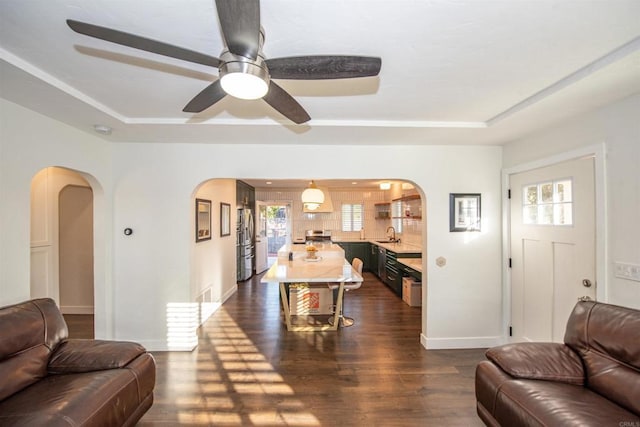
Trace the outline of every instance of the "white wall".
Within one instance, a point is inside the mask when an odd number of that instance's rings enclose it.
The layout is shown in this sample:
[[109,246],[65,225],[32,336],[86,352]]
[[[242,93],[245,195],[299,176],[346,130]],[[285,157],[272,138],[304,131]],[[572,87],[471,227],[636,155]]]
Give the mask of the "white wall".
[[[89,183],[79,174],[70,170],[57,167],[48,167],[40,171],[33,177],[31,185],[31,213],[30,233],[31,245],[30,292],[31,298],[50,297],[54,299],[61,308],[63,313],[76,314],[93,314],[94,310],[93,293],[93,252],[89,252],[91,265],[80,265],[74,260],[68,264],[73,270],[72,280],[61,280],[59,244],[60,240],[59,225],[59,196],[62,190],[68,186],[77,186],[90,188]],[[63,292],[70,300],[64,301]],[[84,275],[88,280],[79,280]],[[88,220],[92,221],[92,211]]]
[[[214,178],[308,179],[310,175],[319,180],[332,178],[347,179],[383,178],[406,179],[414,182],[424,191],[423,198],[428,206],[428,238],[424,264],[428,298],[423,327],[428,338],[424,342],[430,347],[454,347],[493,345],[501,338],[502,322],[501,295],[500,168],[502,160],[500,147],[386,146],[317,146],[313,147],[266,145],[118,144],[113,145],[115,230],[131,227],[135,230],[132,238],[128,239],[116,233],[114,278],[117,338],[138,340],[150,348],[161,348],[166,339],[167,327],[166,307],[170,304],[191,302],[190,249],[193,238],[193,189],[206,180]],[[483,198],[483,233],[449,233],[448,196],[450,192],[479,192]],[[298,160],[309,154],[309,149],[322,167],[314,171]],[[441,255],[449,260],[445,267],[436,267],[434,260]]]
[[[428,212],[423,232],[426,243],[422,342],[429,347],[462,347],[495,345],[502,337],[500,168],[502,164],[501,147],[454,146],[403,146],[392,140],[389,146],[321,146],[186,144],[108,144],[88,133],[81,132],[5,101],[0,103],[0,305],[29,299],[29,199],[31,179],[36,172],[47,166],[61,166],[84,172],[94,191],[94,224],[96,291],[96,336],[136,340],[153,349],[166,349],[168,340],[167,320],[176,316],[174,309],[194,303],[192,287],[193,201],[195,188],[211,178],[300,179],[352,179],[385,178],[410,180],[423,190],[423,212]],[[449,233],[448,196],[450,192],[482,192],[483,218],[481,233]],[[314,170],[301,160],[311,152],[322,167]],[[440,256],[447,258],[447,266],[437,267],[434,260]],[[129,226],[134,234],[126,237],[122,231]]]
[[[201,300],[208,303],[222,303],[237,290],[236,273],[236,235],[235,231],[236,215],[235,203],[236,197],[236,181],[232,179],[214,179],[203,183],[198,189],[195,197],[212,201],[211,229],[212,239],[195,243],[195,233],[191,243],[192,252],[192,272],[191,277],[192,297],[194,301]],[[230,229],[231,235],[220,237],[220,202],[231,205]],[[195,222],[192,228],[195,229]]]
[[0,305],[16,303],[30,298],[30,189],[32,179],[37,172],[48,166],[60,166],[80,172],[90,184],[94,193],[94,220],[95,326],[96,337],[109,337],[113,336],[112,309],[112,261],[111,236],[112,201],[111,188],[111,146],[105,141],[45,117],[0,98]]
[[[504,146],[504,167],[509,168],[576,149],[604,143],[606,148],[605,178],[606,182],[606,234],[605,265],[597,265],[598,269],[606,268],[606,298],[609,303],[640,308],[640,283],[615,277],[612,263],[619,261],[640,265],[640,170],[640,95],[635,95],[608,106],[584,115],[579,116],[556,127],[535,134]],[[604,230],[596,230],[600,235]]]

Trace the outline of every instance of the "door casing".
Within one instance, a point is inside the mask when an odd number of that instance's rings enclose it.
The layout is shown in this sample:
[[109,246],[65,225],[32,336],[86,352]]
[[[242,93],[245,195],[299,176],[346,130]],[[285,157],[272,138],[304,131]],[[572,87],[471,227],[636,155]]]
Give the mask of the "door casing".
[[508,196],[508,191],[510,187],[510,175],[560,163],[587,156],[594,156],[595,198],[595,275],[597,283],[596,297],[599,302],[608,302],[608,284],[606,279],[608,274],[608,261],[606,251],[607,232],[606,209],[606,186],[605,180],[606,164],[605,160],[606,154],[606,143],[601,143],[580,148],[502,170],[502,183],[503,203],[502,207],[503,229],[503,321],[503,342],[509,342],[509,328],[511,324],[511,271],[509,267],[511,232],[510,234],[510,208]]

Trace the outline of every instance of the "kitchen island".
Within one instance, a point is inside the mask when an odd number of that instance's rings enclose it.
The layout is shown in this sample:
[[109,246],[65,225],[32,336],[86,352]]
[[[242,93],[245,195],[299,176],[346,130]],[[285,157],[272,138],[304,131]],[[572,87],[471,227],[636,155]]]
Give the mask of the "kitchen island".
[[326,243],[322,242],[315,242],[312,244],[301,244],[297,243],[291,244],[286,244],[278,250],[278,259],[288,257],[289,252],[292,252],[294,258],[307,257],[307,246],[313,246],[316,250],[316,256],[324,258],[338,258],[345,259],[345,253],[343,248],[336,244],[329,242]]
[[[278,251],[277,261],[271,266],[261,280],[262,283],[279,282],[280,294],[288,331],[318,331],[337,330],[339,322],[339,314],[342,307],[345,282],[363,282],[362,276],[356,272],[344,257],[344,251],[337,245],[327,244],[321,247],[315,244],[318,248],[315,259],[308,259],[305,245],[286,245]],[[334,317],[333,326],[328,324],[316,325],[297,325],[292,323],[287,286],[294,283],[326,283],[335,282],[340,283]],[[292,261],[288,258],[290,251],[292,255]]]

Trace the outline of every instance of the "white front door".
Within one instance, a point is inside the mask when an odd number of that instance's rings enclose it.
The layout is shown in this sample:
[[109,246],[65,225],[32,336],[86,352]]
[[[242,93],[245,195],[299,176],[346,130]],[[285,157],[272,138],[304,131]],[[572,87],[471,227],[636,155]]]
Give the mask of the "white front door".
[[589,157],[511,175],[509,180],[511,193],[510,209],[511,295],[511,315],[512,341],[547,341],[562,342],[568,318],[578,299],[584,297],[595,299],[596,294],[595,271],[595,222],[594,159]]

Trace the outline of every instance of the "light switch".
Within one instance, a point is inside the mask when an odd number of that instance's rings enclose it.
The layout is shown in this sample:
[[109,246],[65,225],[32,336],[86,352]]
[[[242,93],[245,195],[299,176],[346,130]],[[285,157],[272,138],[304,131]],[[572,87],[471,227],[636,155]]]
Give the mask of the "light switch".
[[640,282],[640,265],[633,264],[621,262],[615,262],[615,273],[614,273],[616,277]]

